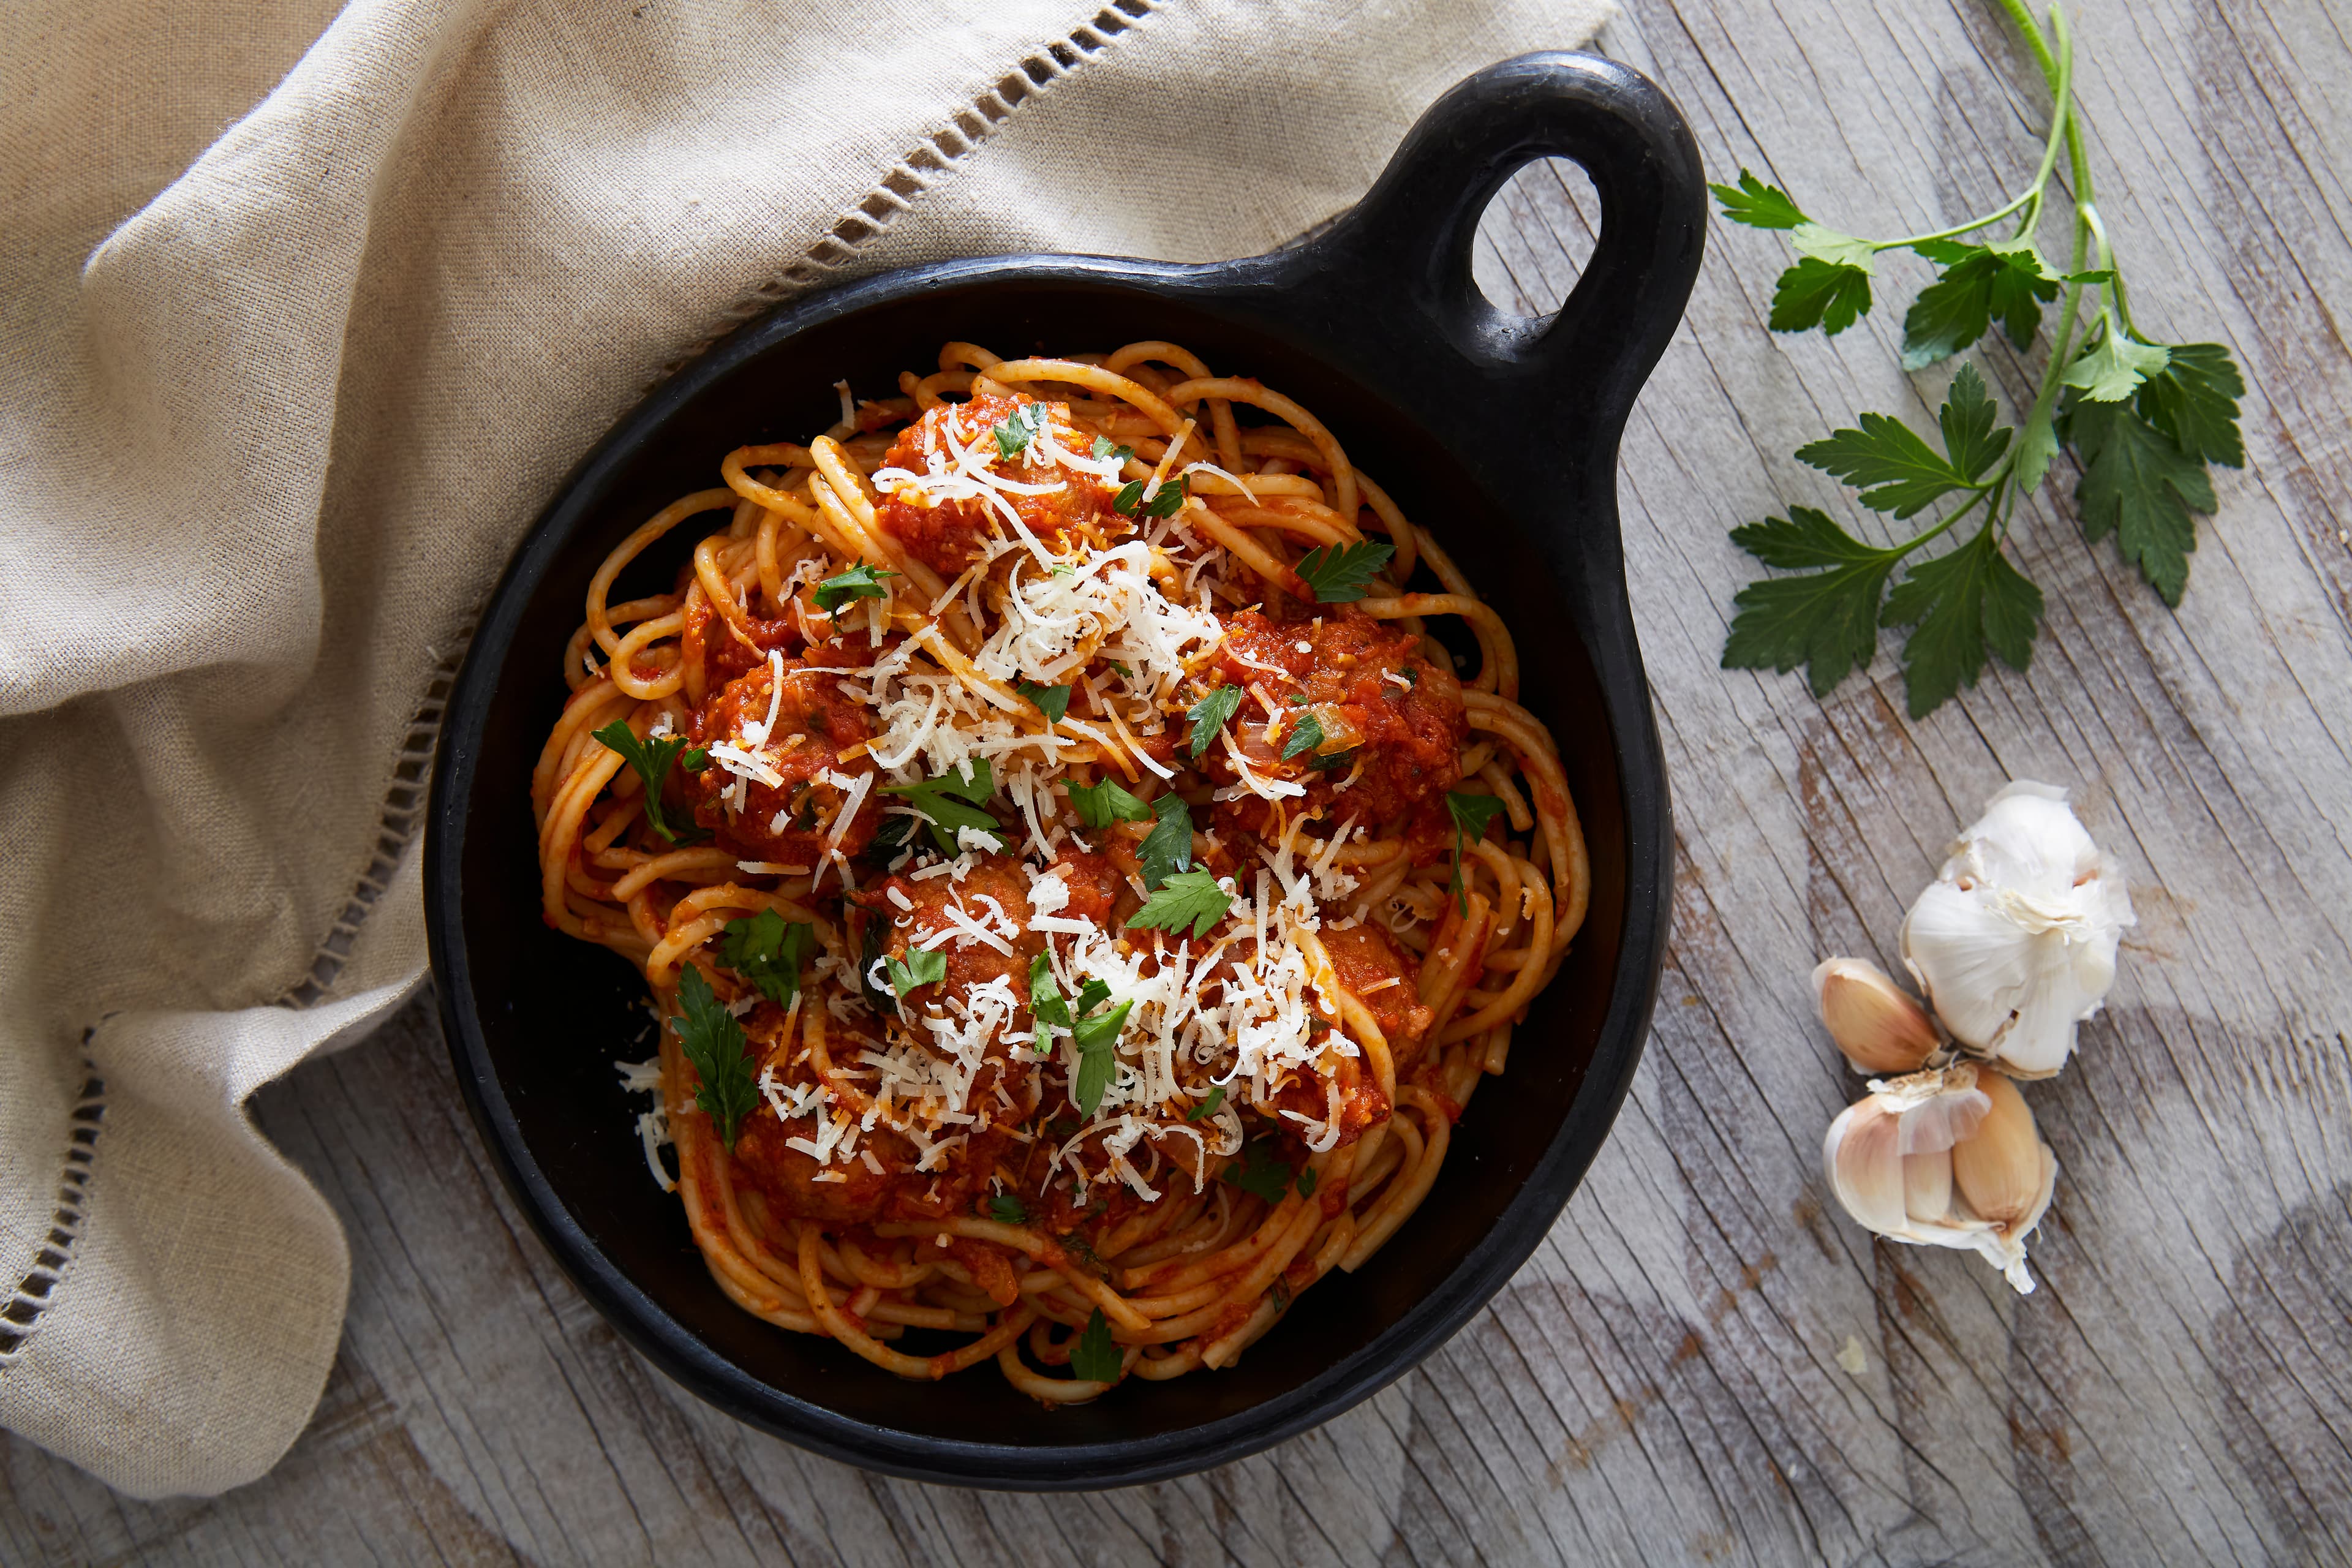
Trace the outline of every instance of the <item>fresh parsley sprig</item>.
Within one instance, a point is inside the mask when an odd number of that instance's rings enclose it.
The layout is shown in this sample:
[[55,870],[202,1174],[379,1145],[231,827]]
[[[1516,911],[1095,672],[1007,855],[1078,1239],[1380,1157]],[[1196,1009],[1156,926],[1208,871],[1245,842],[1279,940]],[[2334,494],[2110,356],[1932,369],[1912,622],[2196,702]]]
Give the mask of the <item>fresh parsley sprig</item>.
[[751,917],[730,921],[724,929],[720,960],[781,1006],[790,1006],[798,991],[800,971],[818,947],[814,926],[804,922],[786,922],[775,910],[766,909]]
[[1318,547],[1302,557],[1295,571],[1314,594],[1318,602],[1328,604],[1358,602],[1364,598],[1370,583],[1394,555],[1394,545],[1383,541],[1362,540],[1348,545]]
[[701,1081],[695,1100],[719,1130],[722,1142],[731,1153],[742,1117],[755,1108],[759,1098],[752,1079],[748,1043],[740,1024],[719,999],[699,969],[689,963],[681,973],[678,993],[683,1016],[671,1020],[686,1054]]
[[986,1199],[983,1206],[988,1218],[997,1223],[1011,1226],[1024,1226],[1029,1218],[1025,1206],[1019,1198],[1007,1194],[997,1194]]
[[994,837],[1000,848],[1010,843],[996,818],[982,807],[995,792],[992,765],[986,758],[974,758],[954,772],[914,784],[883,786],[882,793],[900,795],[922,814],[936,847],[943,856],[959,855],[958,829],[972,828]]
[[[1879,256],[1908,250],[1937,269],[1905,314],[1903,366],[1917,372],[1976,345],[1996,324],[2020,352],[2033,344],[2049,304],[2059,313],[2032,399],[2016,428],[2000,427],[1981,375],[1967,365],[1953,379],[1939,415],[1943,450],[1889,416],[1872,414],[1797,455],[1859,489],[1864,506],[1906,520],[1952,496],[1958,503],[1931,526],[1890,547],[1867,544],[1809,507],[1732,531],[1732,540],[1768,566],[1809,575],[1764,578],[1739,591],[1723,667],[1807,670],[1817,697],[1872,659],[1881,626],[1913,628],[1902,649],[1908,711],[1916,719],[1979,679],[1989,651],[2020,670],[2030,663],[2045,601],[2002,551],[2019,503],[2041,488],[2061,451],[2071,449],[2079,469],[2074,500],[2087,541],[2107,537],[2169,605],[2179,604],[2196,542],[2196,515],[2217,508],[2209,467],[2243,465],[2237,406],[2245,384],[2225,348],[2212,343],[2161,344],[2141,333],[2095,194],[2074,87],[2074,44],[2063,11],[2052,8],[2046,35],[2021,0],[2000,0],[2039,65],[2054,103],[2042,158],[2031,182],[1994,210],[1936,232],[1882,240],[1859,238],[1813,222],[1788,195],[1742,169],[1737,185],[1713,185],[1725,218],[1748,226],[1788,231],[1799,260],[1780,277],[1769,320],[1773,330],[1843,331],[1871,309]],[[2063,153],[2073,190],[2070,261],[2062,269],[2034,244]],[[1941,555],[1911,557],[1948,532],[1959,541]]]
[[[644,785],[644,811],[649,824],[665,840],[681,844],[696,842],[709,836],[706,830],[691,826],[674,829],[666,820],[662,795],[670,767],[688,743],[683,735],[640,740],[625,721],[616,719],[591,733],[599,742],[623,757]],[[686,764],[690,768],[708,756],[699,748],[686,753]]]

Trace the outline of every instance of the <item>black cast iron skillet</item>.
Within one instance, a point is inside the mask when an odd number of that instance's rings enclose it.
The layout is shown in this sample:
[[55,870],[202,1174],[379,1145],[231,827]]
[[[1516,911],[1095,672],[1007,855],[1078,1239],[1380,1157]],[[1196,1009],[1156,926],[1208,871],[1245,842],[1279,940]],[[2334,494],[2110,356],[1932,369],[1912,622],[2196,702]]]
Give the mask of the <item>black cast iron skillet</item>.
[[[432,965],[457,1079],[515,1200],[573,1280],[635,1346],[689,1389],[732,1415],[841,1460],[926,1479],[1026,1489],[1139,1483],[1234,1459],[1328,1419],[1408,1370],[1474,1316],[1539,1244],[1601,1142],[1633,1073],[1654,994],[1666,931],[1672,858],[1666,784],[1625,592],[1613,483],[1619,437],[1632,402],[1676,325],[1699,262],[1704,204],[1699,162],[1679,114],[1649,81],[1598,57],[1546,53],[1512,60],[1471,77],[1428,110],[1362,203],[1317,237],[1263,257],[1202,267],[1063,255],[963,259],[889,273],[790,305],[743,329],[657,389],[581,464],[519,550],[488,609],[448,704],[432,786],[425,876]],[[825,1340],[777,1331],[734,1308],[707,1275],[677,1202],[650,1182],[612,1061],[652,1054],[643,983],[620,959],[549,931],[540,918],[528,774],[564,694],[559,662],[595,566],[625,533],[677,495],[710,485],[722,455],[744,442],[803,438],[836,418],[835,380],[879,392],[956,338],[1011,354],[1108,347],[1146,337],[1183,342],[1222,374],[1255,375],[1303,402],[1445,547],[1515,630],[1524,667],[1523,699],[1559,736],[1592,854],[1592,910],[1563,970],[1517,1031],[1507,1074],[1475,1098],[1428,1202],[1363,1270],[1324,1279],[1234,1368],[1155,1384],[1132,1381],[1094,1405],[1045,1411],[982,1367],[933,1385],[898,1381]],[[1497,313],[1471,280],[1473,231],[1490,197],[1517,168],[1547,154],[1577,160],[1596,184],[1605,219],[1594,255],[1557,317],[1531,321]],[[667,585],[687,543],[625,576],[615,599]]]

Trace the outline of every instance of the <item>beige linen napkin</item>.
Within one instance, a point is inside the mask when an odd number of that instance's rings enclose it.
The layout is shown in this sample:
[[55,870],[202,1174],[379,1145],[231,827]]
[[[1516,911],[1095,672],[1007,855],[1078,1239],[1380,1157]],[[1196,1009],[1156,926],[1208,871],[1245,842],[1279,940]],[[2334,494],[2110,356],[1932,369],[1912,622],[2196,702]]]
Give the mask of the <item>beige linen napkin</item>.
[[665,369],[774,301],[889,264],[1019,247],[1212,259],[1265,249],[1360,195],[1415,115],[1452,81],[1498,58],[1590,38],[1612,0],[950,0],[922,8],[676,0],[298,0],[19,7],[0,42],[0,793],[13,837],[0,891],[0,1422],[138,1496],[221,1490],[267,1471],[308,1420],[336,1347],[349,1271],[337,1217],[247,1121],[245,1097],[310,1053],[359,1036],[418,983],[424,955],[412,837],[439,679],[510,549],[565,469]]

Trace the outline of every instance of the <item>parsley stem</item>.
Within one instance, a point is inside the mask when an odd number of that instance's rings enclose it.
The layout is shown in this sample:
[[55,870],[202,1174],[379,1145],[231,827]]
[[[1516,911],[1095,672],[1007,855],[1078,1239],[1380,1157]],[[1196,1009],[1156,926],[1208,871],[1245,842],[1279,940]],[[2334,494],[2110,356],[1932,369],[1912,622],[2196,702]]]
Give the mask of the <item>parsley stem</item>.
[[2095,206],[2085,201],[2079,208],[2079,217],[2095,242],[2095,256],[2098,268],[2107,270],[2110,275],[2105,287],[2115,317],[2123,331],[2135,339],[2139,336],[2133,322],[2122,279],[2116,266],[2111,244]]
[[2053,110],[2042,154],[2034,176],[2022,192],[1993,212],[1944,229],[1873,244],[1873,250],[1895,249],[1956,237],[1993,225],[2031,206],[2018,237],[2030,236],[2038,223],[2043,193],[2053,172],[2062,144],[2067,144],[2074,136],[2072,100],[2073,54],[2070,38],[2062,18],[2053,6],[2053,23],[2059,40],[2059,52],[2053,66],[2020,0],[2002,0],[2005,6],[2027,33],[2049,81],[2053,98]]
[[1991,493],[1997,493],[1999,479],[1998,475],[1990,489],[1979,489],[1964,503],[1934,526],[1899,545],[1889,547],[1887,553],[1898,557],[1911,553],[1948,531]]

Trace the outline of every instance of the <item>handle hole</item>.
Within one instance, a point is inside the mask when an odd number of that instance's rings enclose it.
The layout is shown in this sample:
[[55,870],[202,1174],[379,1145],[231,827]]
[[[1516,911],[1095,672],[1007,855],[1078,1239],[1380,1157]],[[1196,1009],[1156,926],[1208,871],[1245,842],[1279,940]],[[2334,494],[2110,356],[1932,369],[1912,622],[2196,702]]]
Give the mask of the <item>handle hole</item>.
[[1554,314],[1565,301],[1593,252],[1601,221],[1599,195],[1580,164],[1563,158],[1546,158],[1526,164],[1501,187],[1481,216],[1473,247],[1472,276],[1488,302],[1504,314],[1539,319]]

